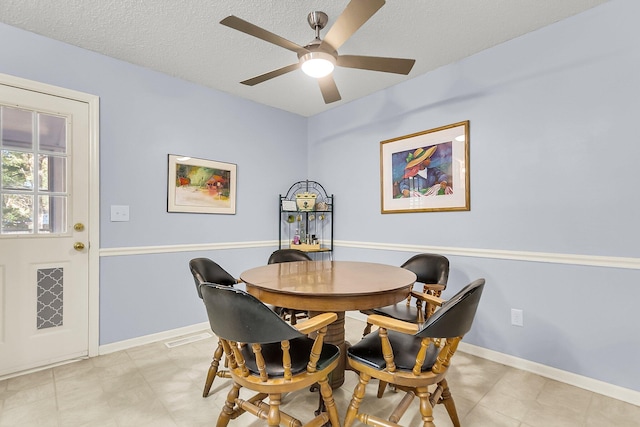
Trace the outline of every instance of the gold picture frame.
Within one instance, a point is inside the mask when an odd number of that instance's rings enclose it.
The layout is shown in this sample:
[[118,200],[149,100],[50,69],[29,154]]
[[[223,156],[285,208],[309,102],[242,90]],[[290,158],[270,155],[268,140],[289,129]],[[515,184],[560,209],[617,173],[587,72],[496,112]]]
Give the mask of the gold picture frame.
[[469,120],[448,125],[380,142],[381,206],[381,213],[435,212],[442,211],[470,211],[469,170]]
[[169,154],[168,161],[168,212],[231,214],[236,214],[236,201],[237,165],[216,161]]

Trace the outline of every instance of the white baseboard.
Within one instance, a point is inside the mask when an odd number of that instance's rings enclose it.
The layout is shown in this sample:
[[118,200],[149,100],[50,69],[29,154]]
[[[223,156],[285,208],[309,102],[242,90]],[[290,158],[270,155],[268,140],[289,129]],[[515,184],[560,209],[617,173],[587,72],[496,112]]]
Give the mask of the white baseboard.
[[640,406],[640,392],[611,384],[598,380],[587,377],[520,358],[462,342],[460,342],[458,349],[466,353],[522,370],[600,394],[635,405]]
[[177,337],[205,331],[210,332],[211,330],[208,322],[204,322],[202,323],[166,331],[117,342],[99,346],[99,355],[103,355],[131,348],[148,344],[155,342],[175,339]]
[[367,315],[364,314],[358,311],[349,311],[345,313],[345,316],[364,322],[366,322]]
[[[520,358],[484,348],[463,342],[461,342],[457,350],[476,356],[498,363],[545,377],[600,394],[635,405],[640,406],[640,392],[611,384],[601,381]],[[366,321],[366,315],[354,311],[345,313],[348,317],[362,321]]]

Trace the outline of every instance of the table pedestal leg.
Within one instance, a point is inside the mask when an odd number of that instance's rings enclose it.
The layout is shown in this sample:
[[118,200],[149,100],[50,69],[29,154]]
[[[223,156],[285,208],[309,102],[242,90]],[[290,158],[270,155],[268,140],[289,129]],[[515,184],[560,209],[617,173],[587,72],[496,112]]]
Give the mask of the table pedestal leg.
[[[324,341],[327,343],[334,344],[340,348],[340,360],[337,367],[331,374],[330,383],[333,389],[339,388],[344,382],[346,362],[346,354],[347,344],[345,341],[345,312],[336,312],[338,317],[336,321],[330,324],[327,329],[327,333]],[[320,312],[309,312],[310,317],[320,314]]]

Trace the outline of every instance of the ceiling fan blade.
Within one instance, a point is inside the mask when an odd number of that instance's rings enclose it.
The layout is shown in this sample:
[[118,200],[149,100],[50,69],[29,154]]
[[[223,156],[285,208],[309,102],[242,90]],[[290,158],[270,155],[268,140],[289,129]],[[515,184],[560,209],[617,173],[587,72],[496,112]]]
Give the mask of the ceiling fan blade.
[[328,76],[318,79],[319,84],[322,95],[326,104],[327,104],[341,100],[341,97],[334,80],[332,75],[330,73]]
[[272,71],[246,80],[239,83],[252,86],[282,75],[300,68],[300,63],[295,63]]
[[231,15],[220,21],[221,24],[245,33],[294,52],[308,52],[305,48],[284,38],[235,16]]
[[334,50],[338,50],[349,38],[385,4],[385,0],[351,0],[351,1],[329,30],[326,35],[320,46],[322,49],[325,44],[329,44]]
[[415,62],[415,59],[394,58],[352,55],[341,55],[337,57],[336,64],[343,67],[362,69],[407,75],[411,70]]

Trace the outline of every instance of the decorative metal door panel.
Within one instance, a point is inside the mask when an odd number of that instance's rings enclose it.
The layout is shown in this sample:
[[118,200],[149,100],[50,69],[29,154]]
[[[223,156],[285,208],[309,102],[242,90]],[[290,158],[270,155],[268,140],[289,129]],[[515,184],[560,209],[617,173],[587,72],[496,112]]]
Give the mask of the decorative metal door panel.
[[37,269],[37,329],[43,329],[63,326],[64,292],[64,268],[59,267],[55,268]]

